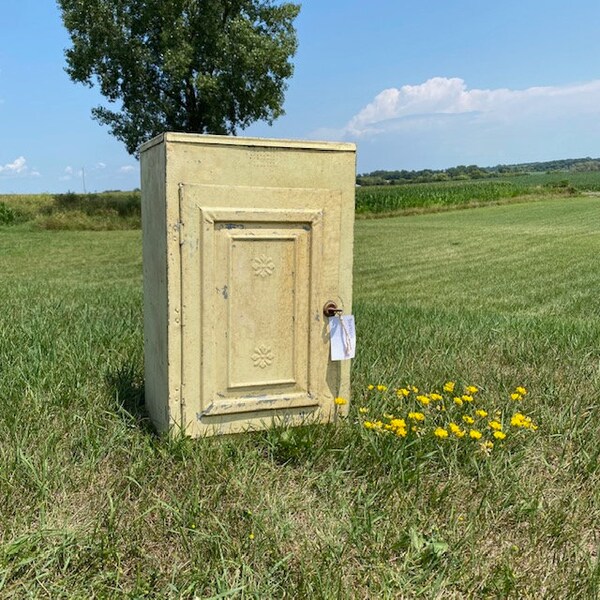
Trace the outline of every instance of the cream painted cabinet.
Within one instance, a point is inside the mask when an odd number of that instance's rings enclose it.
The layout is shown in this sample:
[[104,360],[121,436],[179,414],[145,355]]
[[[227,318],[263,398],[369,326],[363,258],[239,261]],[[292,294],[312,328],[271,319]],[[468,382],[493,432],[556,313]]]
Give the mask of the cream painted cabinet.
[[346,408],[334,405],[335,396],[349,397],[349,361],[330,361],[328,318],[323,315],[323,305],[332,300],[346,313],[351,313],[355,154],[354,145],[180,134],[165,134],[141,147],[143,214],[145,337],[145,389],[147,409],[159,430],[183,429],[191,436],[242,431],[267,427],[274,422],[294,425],[310,421],[327,421]]

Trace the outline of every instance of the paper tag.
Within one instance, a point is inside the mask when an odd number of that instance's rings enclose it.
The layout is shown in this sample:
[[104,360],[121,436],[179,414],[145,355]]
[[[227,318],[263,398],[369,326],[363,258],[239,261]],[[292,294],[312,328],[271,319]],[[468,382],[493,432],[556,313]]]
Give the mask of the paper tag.
[[330,333],[331,361],[344,360],[354,358],[356,346],[356,339],[355,324],[353,315],[342,315],[329,318]]

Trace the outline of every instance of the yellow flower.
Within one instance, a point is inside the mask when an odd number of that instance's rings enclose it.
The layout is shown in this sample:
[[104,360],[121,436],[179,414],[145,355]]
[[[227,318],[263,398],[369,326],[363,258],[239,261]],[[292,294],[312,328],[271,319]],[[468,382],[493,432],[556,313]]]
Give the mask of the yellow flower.
[[475,422],[474,418],[468,415],[463,415],[462,419],[466,424],[471,425]]
[[374,427],[374,423],[369,421],[365,421],[363,424],[366,429],[373,429]]
[[423,421],[425,420],[425,416],[423,413],[419,412],[409,412],[408,414],[408,418],[415,421]]
[[515,401],[519,401],[523,399],[523,396],[520,394],[515,392],[510,395],[511,399]]
[[489,441],[486,441],[481,444],[481,445],[484,450],[489,450],[493,449],[494,446],[493,442]]
[[413,386],[409,386],[412,392],[416,394],[417,392],[418,394],[419,390],[417,387]]
[[367,414],[369,411],[370,410],[366,407],[359,407],[359,409],[358,409],[360,414]]
[[377,391],[382,392],[388,391],[387,390],[388,388],[384,385],[379,384],[378,386],[377,384]]
[[384,418],[389,420],[394,418],[394,416],[393,414],[385,413],[383,415]]
[[454,422],[450,422],[448,426],[448,427],[453,434],[457,437],[461,438],[465,436],[465,431],[459,426],[455,423]]
[[496,431],[500,431],[502,428],[502,424],[499,422],[495,420],[491,421],[488,424],[490,428]]
[[336,397],[334,401],[336,405],[340,406],[345,405],[347,404],[347,400],[344,398],[340,397]]
[[480,431],[473,429],[472,428],[469,432],[469,435],[471,439],[475,439],[476,440],[481,438],[482,437],[482,433]]
[[482,409],[479,409],[475,411],[475,413],[476,415],[483,418],[484,417],[488,416],[488,412]]
[[523,396],[527,394],[527,392],[526,388],[522,386],[518,386],[515,391]]
[[439,394],[435,393],[431,393],[429,396],[431,400],[436,401],[440,401],[444,398]]
[[390,425],[394,428],[406,428],[406,423],[404,419],[393,419],[390,421]]
[[408,389],[404,388],[400,388],[396,390],[396,393],[398,397],[407,397],[410,393],[410,391]]
[[465,402],[473,402],[473,400],[474,400],[472,395],[470,395],[466,394],[462,396],[462,400]]
[[426,406],[430,404],[430,398],[424,395],[420,395],[418,396],[417,397],[417,401],[419,401],[422,405]]
[[463,401],[462,398],[458,397],[454,397],[453,400],[456,405],[461,406],[463,405]]
[[448,431],[443,428],[439,427],[435,429],[434,434],[437,438],[444,439],[448,437]]
[[495,439],[502,440],[506,438],[506,434],[504,432],[500,431],[494,431],[493,435]]
[[511,419],[511,425],[517,427],[533,430],[534,431],[538,429],[538,428],[533,422],[530,417],[528,417],[520,413],[515,413]]
[[455,386],[455,382],[451,381],[447,382],[446,382],[443,387],[443,391],[450,393],[453,393],[454,391]]
[[368,390],[371,391],[376,387],[372,384],[369,384],[367,387]]
[[478,392],[480,390],[475,386],[470,385],[465,388],[465,391],[469,394],[473,394]]

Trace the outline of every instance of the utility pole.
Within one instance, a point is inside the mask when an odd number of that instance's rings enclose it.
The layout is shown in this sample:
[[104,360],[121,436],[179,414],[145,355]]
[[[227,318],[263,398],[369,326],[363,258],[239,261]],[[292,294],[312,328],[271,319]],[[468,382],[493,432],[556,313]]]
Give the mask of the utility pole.
[[86,190],[85,175],[85,171],[83,166],[81,172],[82,173],[83,191],[84,194],[86,194]]

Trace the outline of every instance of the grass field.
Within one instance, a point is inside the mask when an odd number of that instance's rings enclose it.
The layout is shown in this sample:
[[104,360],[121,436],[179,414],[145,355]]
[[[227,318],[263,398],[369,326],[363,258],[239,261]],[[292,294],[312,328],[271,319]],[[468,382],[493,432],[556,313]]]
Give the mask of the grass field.
[[[194,441],[155,437],[143,413],[141,254],[139,231],[37,231],[26,224],[0,228],[0,597],[95,598],[493,598],[596,598],[600,587],[600,447],[600,285],[600,199],[576,196],[529,203],[357,222],[355,242],[355,312],[360,343],[353,367],[353,395],[349,420],[337,426],[308,427]],[[409,385],[436,392],[448,380],[477,386],[484,401],[507,415],[516,410],[510,392],[523,385],[529,392],[518,406],[536,422],[539,430],[512,434],[487,453],[474,444],[431,436],[400,438],[363,427],[365,418],[404,410],[393,389]],[[368,391],[369,384],[386,386],[389,391]]]
[[567,195],[576,193],[576,191],[598,192],[600,188],[600,172],[552,172],[506,176],[492,179],[406,184],[362,187],[357,190],[356,205],[357,216],[389,215],[395,213],[414,213],[508,202],[512,200],[533,200],[546,197],[551,193]]

